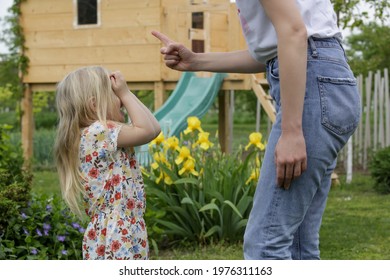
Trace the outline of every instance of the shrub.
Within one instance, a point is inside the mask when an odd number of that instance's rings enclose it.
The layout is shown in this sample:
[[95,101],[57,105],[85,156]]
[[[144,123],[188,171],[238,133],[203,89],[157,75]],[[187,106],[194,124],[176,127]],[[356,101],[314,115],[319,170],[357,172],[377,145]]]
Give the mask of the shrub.
[[44,129],[50,129],[54,130],[57,124],[58,116],[57,118],[57,114],[54,110],[53,112],[49,111],[41,111],[43,112],[35,113],[34,115],[35,127],[37,130]]
[[14,111],[10,111],[6,112],[1,112],[0,115],[0,123],[5,124],[7,124],[13,127],[13,129],[20,129],[20,121],[18,117],[17,118],[17,113]]
[[[55,164],[54,163],[53,149],[55,138],[55,129],[41,129],[34,131],[33,148],[33,164],[34,170],[49,169],[54,169]],[[20,132],[15,132],[10,135],[12,142],[20,145],[21,140],[21,136]]]
[[49,196],[45,194],[34,194],[31,200],[26,208],[20,208],[17,215],[12,216],[5,232],[0,238],[0,259],[82,259],[82,240],[85,226],[70,212],[59,196]]
[[248,155],[243,159],[243,148],[232,154],[221,153],[220,147],[209,140],[209,134],[203,131],[197,118],[191,117],[188,120],[189,125],[180,138],[172,137],[165,140],[162,134],[151,143],[150,148],[154,161],[151,166],[143,169],[147,198],[147,209],[146,217],[150,239],[160,242],[164,236],[170,242],[184,240],[192,242],[205,243],[221,240],[232,241],[241,240],[252,204],[253,196],[259,171],[260,157],[264,147],[259,133],[254,133],[255,137],[251,137],[251,142],[257,146],[254,150],[249,151]]
[[20,143],[13,143],[10,137],[10,132],[13,126],[5,125],[0,125],[0,170],[8,171],[12,176],[17,176],[22,174],[23,170],[22,168],[24,163],[23,156],[23,152]]
[[27,206],[27,203],[30,198],[31,181],[32,177],[27,171],[22,176],[15,177],[6,171],[0,170],[0,232],[0,237],[8,225],[9,221],[11,220],[13,216],[17,215],[19,208]]
[[13,144],[7,132],[12,128],[9,126],[4,125],[0,127],[0,214],[0,236],[8,225],[10,218],[15,215],[20,207],[26,207],[27,203],[30,198],[31,181],[32,177],[28,171],[23,169],[23,158],[21,146]]
[[55,130],[53,129],[49,130],[45,129],[40,129],[42,130],[37,130],[34,134],[34,167],[38,169],[49,169],[55,167],[54,161],[53,150],[55,139]]
[[390,194],[390,147],[387,147],[376,152],[373,157],[370,163],[370,167],[371,175],[375,181],[374,188],[378,193],[385,194]]

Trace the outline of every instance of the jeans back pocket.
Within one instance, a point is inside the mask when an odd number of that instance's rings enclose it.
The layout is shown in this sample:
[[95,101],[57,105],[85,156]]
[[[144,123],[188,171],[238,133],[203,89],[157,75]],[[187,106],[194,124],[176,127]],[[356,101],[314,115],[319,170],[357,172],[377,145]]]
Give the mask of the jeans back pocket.
[[352,78],[338,78],[318,76],[318,81],[321,105],[321,124],[338,135],[344,135],[353,132],[358,125],[360,117],[360,97],[358,92],[356,79]]

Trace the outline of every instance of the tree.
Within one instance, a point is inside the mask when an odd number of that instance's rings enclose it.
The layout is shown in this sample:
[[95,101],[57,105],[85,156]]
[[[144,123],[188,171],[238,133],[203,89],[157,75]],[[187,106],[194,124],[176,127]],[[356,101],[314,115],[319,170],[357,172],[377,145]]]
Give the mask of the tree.
[[367,11],[363,11],[362,8],[364,6],[370,9],[373,13],[374,18],[378,21],[383,23],[390,19],[390,1],[386,0],[331,0],[337,15],[338,23],[341,28],[350,28],[352,29],[361,25],[369,20],[369,15]]
[[8,9],[10,15],[1,20],[6,27],[2,35],[0,33],[0,41],[4,42],[9,47],[10,53],[1,55],[0,60],[0,86],[9,88],[13,93],[12,97],[16,104],[21,99],[23,91],[22,81],[21,76],[27,72],[28,64],[28,58],[24,55],[25,51],[23,31],[20,25],[19,20],[21,12],[20,7],[25,0],[14,0],[14,4]]
[[350,65],[356,75],[360,74],[367,75],[368,71],[387,68],[390,68],[390,26],[382,26],[374,22],[368,24],[364,24],[359,27],[360,33],[351,35],[347,39],[347,43],[349,47],[347,54],[350,60]]

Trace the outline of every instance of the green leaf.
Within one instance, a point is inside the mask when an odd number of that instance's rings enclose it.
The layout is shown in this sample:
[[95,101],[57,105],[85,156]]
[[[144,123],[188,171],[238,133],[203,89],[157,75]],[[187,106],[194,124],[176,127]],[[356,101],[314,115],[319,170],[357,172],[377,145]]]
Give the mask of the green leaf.
[[224,203],[231,207],[234,212],[241,218],[243,218],[241,214],[237,208],[231,201],[227,200],[225,200]]
[[193,200],[192,199],[188,197],[184,197],[181,201],[182,204],[189,204],[194,205]]
[[209,210],[215,210],[220,213],[220,210],[218,206],[214,203],[210,203],[204,206],[200,209],[199,208],[199,212],[203,212]]
[[221,227],[217,225],[214,226],[208,230],[204,236],[206,238],[213,235],[214,233],[218,232],[219,235],[221,235]]
[[191,233],[190,233],[182,228],[183,227],[178,226],[175,224],[171,222],[162,220],[158,220],[158,224],[159,223],[167,228],[171,233],[185,237],[187,237],[191,235]]
[[199,180],[196,178],[182,178],[180,179],[179,179],[175,181],[174,182],[175,185],[186,184],[190,184],[197,185],[199,184]]

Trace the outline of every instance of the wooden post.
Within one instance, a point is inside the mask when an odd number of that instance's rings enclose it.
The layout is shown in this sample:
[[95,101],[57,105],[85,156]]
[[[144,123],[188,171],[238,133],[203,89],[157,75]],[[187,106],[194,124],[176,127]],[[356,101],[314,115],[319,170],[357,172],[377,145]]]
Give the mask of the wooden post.
[[386,121],[386,146],[390,146],[390,102],[389,83],[389,75],[388,70],[386,67],[384,70],[384,75],[385,93],[384,91],[385,97],[385,109],[386,113],[385,117]]
[[368,150],[372,147],[371,142],[371,127],[370,123],[371,101],[371,96],[372,76],[372,72],[370,71],[365,79],[366,97],[365,111],[366,115],[365,114],[364,141],[363,162],[363,169],[367,171]]
[[160,81],[154,83],[154,107],[155,111],[161,107],[164,103],[164,85],[162,81]]
[[24,89],[23,97],[21,105],[22,113],[21,125],[22,135],[22,141],[23,153],[27,165],[32,158],[33,154],[33,131],[34,127],[33,116],[33,108],[32,97],[33,93],[29,84],[25,84]]
[[229,92],[220,91],[218,96],[219,106],[219,141],[221,146],[221,150],[225,153],[230,153],[232,150],[232,129],[231,131],[232,123],[229,122],[233,119],[231,117],[230,96]]
[[358,79],[359,81],[359,90],[361,106],[361,115],[358,128],[357,135],[357,145],[355,144],[358,148],[358,161],[360,166],[362,166],[363,162],[363,140],[364,142],[363,136],[363,132],[364,128],[363,125],[363,121],[364,103],[363,94],[364,90],[363,83],[364,80],[363,75],[359,75]]

